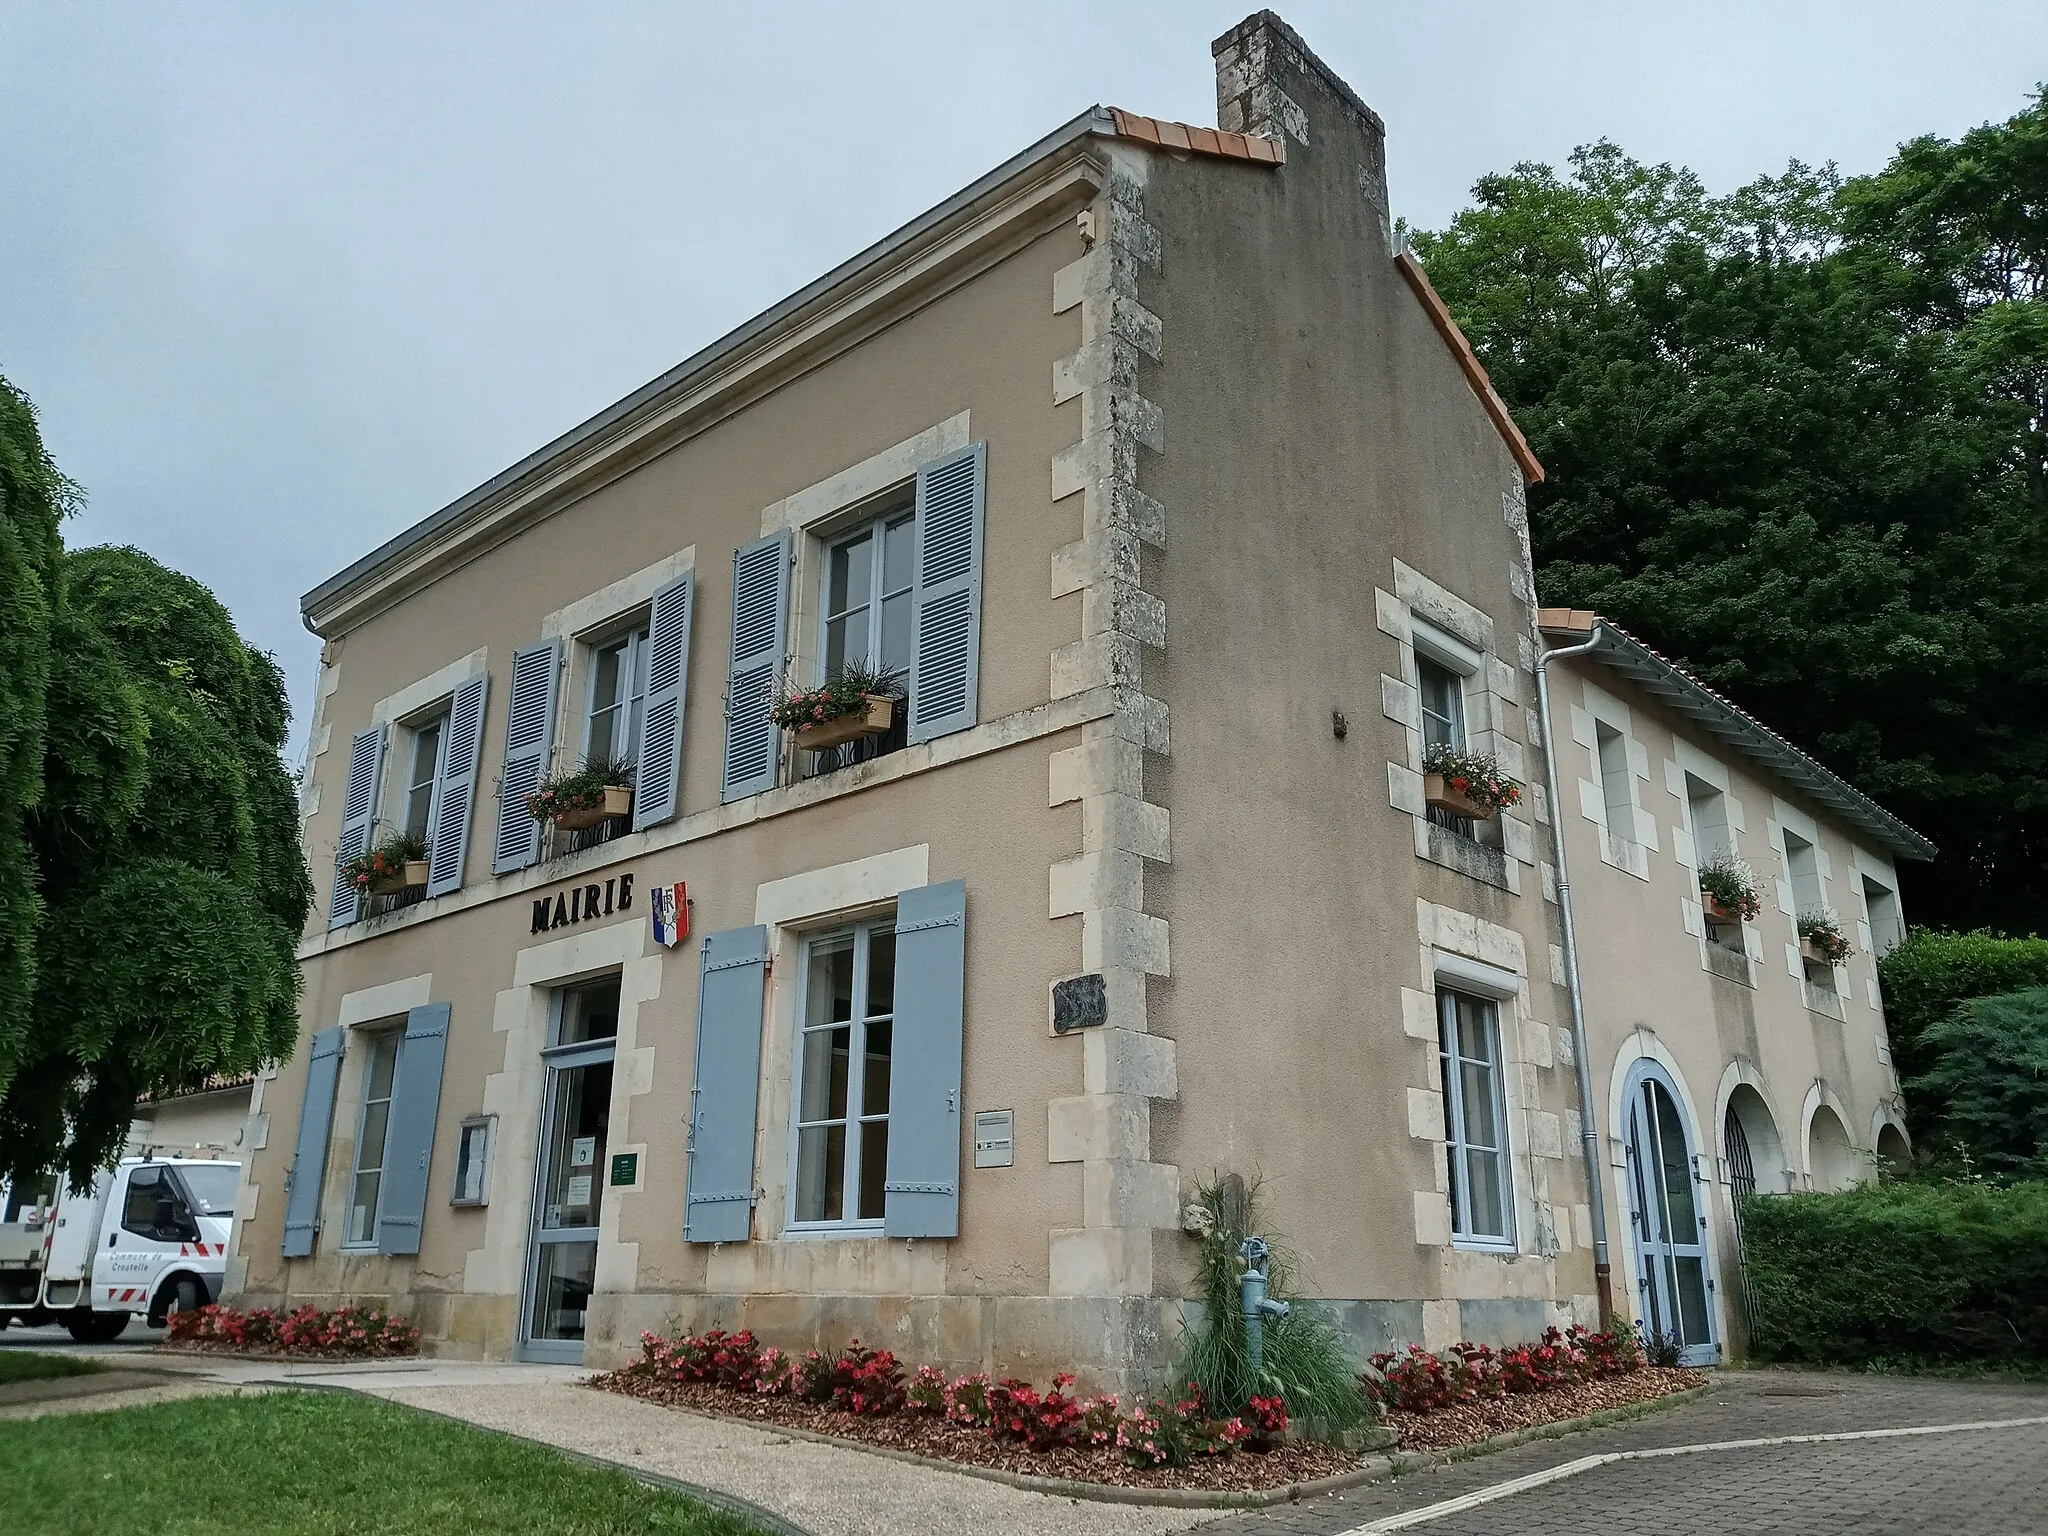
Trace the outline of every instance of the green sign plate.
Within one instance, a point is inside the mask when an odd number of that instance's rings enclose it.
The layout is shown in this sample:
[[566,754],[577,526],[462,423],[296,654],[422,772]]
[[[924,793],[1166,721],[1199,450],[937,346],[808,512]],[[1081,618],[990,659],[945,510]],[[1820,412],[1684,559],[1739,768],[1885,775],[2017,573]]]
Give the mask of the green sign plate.
[[610,1183],[613,1187],[634,1186],[637,1182],[638,1153],[619,1153],[612,1156],[610,1162]]

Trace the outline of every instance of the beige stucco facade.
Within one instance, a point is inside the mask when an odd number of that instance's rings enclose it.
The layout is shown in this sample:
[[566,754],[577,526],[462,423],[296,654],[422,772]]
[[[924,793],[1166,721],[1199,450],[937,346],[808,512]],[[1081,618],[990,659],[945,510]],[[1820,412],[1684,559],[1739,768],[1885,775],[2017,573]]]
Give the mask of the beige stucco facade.
[[[407,724],[478,677],[488,678],[460,884],[419,902],[331,928],[325,899],[305,938],[301,1049],[257,1086],[228,1290],[251,1301],[384,1299],[446,1353],[504,1357],[520,1352],[555,995],[567,985],[615,975],[620,990],[604,1147],[637,1161],[599,1186],[585,1358],[620,1359],[645,1328],[748,1325],[785,1348],[868,1338],[917,1361],[1136,1385],[1171,1351],[1194,1248],[1181,1216],[1196,1184],[1220,1172],[1261,1179],[1266,1219],[1360,1347],[1526,1337],[1598,1309],[1537,709],[1535,598],[1523,494],[1535,466],[1391,249],[1380,122],[1284,28],[1256,17],[1218,43],[1219,135],[1095,109],[851,263],[308,594],[308,623],[326,639],[302,805],[309,863],[333,868],[356,735],[383,726],[392,740],[374,796],[380,825],[402,817]],[[784,741],[773,787],[733,795],[726,738],[736,550],[789,533],[788,676],[817,680],[830,539],[972,444],[985,448],[973,716],[960,727],[812,778]],[[1694,761],[1650,705],[1627,704],[1644,761],[1645,870],[1609,869],[1582,816],[1567,815],[1599,1093],[1629,1052],[1668,1051],[1706,1154],[1736,1081],[1757,1087],[1803,1180],[1808,1085],[1862,1148],[1895,1095],[1865,956],[1848,967],[1845,1018],[1820,1023],[1784,967],[1780,915],[1759,920],[1757,975],[1736,994],[1703,971],[1664,764]],[[789,1194],[807,943],[949,881],[964,882],[955,1234],[930,1238],[805,1227]],[[694,577],[675,816],[572,853],[492,874],[513,652],[564,640],[552,760],[575,761],[592,647],[687,571]],[[741,1240],[685,1240],[705,935],[765,931],[749,1216]],[[342,1242],[375,1032],[447,1005],[416,1254]],[[1481,999],[1497,1021],[1508,1230],[1476,1244],[1453,1232],[1437,1008],[1444,988]],[[1418,656],[1458,673],[1467,740],[1537,792],[1469,835],[1425,814]],[[1774,827],[1809,827],[1836,878],[1888,865],[1733,763],[1743,850],[1761,870]],[[316,1034],[345,1039],[321,1156],[299,1149]],[[283,1256],[293,1164],[321,1182],[310,1253]],[[1627,695],[1591,661],[1554,677],[1559,751],[1590,686]],[[465,1122],[490,1125],[483,1200],[451,1202]],[[689,940],[658,944],[643,893],[687,882]],[[1009,1164],[976,1167],[968,1131],[980,1111],[1011,1112]],[[1054,987],[1099,976],[1101,1008],[1056,1032]],[[643,898],[559,920],[552,903],[630,878]]]

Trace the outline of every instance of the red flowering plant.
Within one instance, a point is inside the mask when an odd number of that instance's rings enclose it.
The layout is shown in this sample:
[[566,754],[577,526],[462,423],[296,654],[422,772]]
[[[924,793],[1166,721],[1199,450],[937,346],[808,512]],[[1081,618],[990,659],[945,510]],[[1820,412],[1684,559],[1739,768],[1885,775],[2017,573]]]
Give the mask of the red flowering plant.
[[985,1373],[974,1373],[957,1379],[945,1390],[944,1415],[949,1422],[968,1427],[988,1427],[993,1421],[993,1412],[990,1401],[991,1381]]
[[1795,919],[1798,936],[1814,945],[1825,962],[1831,965],[1841,964],[1853,954],[1853,948],[1838,915],[1828,908],[1812,908],[1800,912]]
[[995,1439],[1019,1442],[1032,1451],[1049,1451],[1074,1443],[1085,1419],[1085,1404],[1067,1394],[1075,1378],[1070,1372],[1055,1376],[1051,1389],[1042,1394],[1023,1381],[1007,1377],[988,1390],[992,1418],[990,1433]]
[[855,1338],[831,1365],[829,1376],[829,1399],[834,1409],[859,1415],[891,1415],[904,1407],[907,1399],[901,1366],[893,1352],[864,1346]]
[[552,774],[542,780],[526,800],[528,811],[535,820],[556,823],[575,813],[599,809],[604,804],[607,789],[630,789],[634,770],[629,762],[604,756],[595,756],[585,760],[581,767]]
[[1637,1370],[1644,1364],[1641,1346],[1631,1333],[1593,1333],[1576,1324],[1566,1329],[1548,1328],[1538,1342],[1500,1350],[1466,1340],[1436,1354],[1411,1344],[1404,1353],[1384,1353],[1371,1357],[1373,1372],[1366,1379],[1366,1391],[1387,1410],[1423,1414],[1510,1394],[1537,1393]]
[[1725,909],[1732,911],[1743,921],[1753,921],[1762,912],[1756,874],[1747,863],[1731,853],[1721,853],[1700,864],[1696,872],[1700,890]]
[[1441,775],[1450,789],[1481,807],[1493,811],[1519,804],[1523,791],[1522,783],[1502,774],[1493,756],[1461,752],[1439,742],[1426,747],[1423,763],[1424,773]]
[[404,832],[392,832],[357,856],[340,862],[339,871],[342,882],[359,893],[403,883],[406,863],[423,861],[428,858],[428,848],[424,837]]
[[801,736],[807,730],[831,720],[866,713],[870,699],[902,697],[902,682],[891,673],[849,663],[816,688],[792,688],[786,682],[770,706],[770,719],[775,725]]
[[927,1364],[919,1367],[905,1391],[906,1407],[914,1413],[942,1416],[946,1411],[948,1386],[944,1373],[934,1366]]
[[330,1357],[382,1357],[412,1355],[419,1351],[419,1329],[376,1308],[350,1304],[326,1311],[308,1304],[283,1315],[267,1308],[244,1312],[215,1305],[172,1314],[167,1323],[168,1341],[198,1347]]
[[1245,1449],[1262,1454],[1278,1447],[1285,1439],[1289,1421],[1284,1398],[1278,1394],[1267,1396],[1253,1396],[1247,1402],[1245,1416],[1249,1421]]

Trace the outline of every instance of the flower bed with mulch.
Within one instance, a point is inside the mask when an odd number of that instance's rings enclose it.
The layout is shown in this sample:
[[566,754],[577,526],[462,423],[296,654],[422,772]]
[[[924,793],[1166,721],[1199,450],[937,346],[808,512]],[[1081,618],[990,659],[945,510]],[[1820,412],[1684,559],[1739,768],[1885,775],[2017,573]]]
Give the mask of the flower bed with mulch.
[[1646,1366],[1625,1375],[1575,1383],[1541,1392],[1467,1402],[1428,1413],[1389,1411],[1383,1423],[1398,1433],[1400,1449],[1425,1453],[1453,1450],[1511,1432],[1627,1407],[1705,1385],[1709,1377],[1695,1370]]
[[418,1328],[377,1308],[351,1305],[325,1311],[307,1304],[287,1313],[264,1307],[245,1311],[215,1305],[174,1313],[167,1319],[166,1346],[267,1357],[350,1359],[403,1357],[418,1355],[420,1339]]

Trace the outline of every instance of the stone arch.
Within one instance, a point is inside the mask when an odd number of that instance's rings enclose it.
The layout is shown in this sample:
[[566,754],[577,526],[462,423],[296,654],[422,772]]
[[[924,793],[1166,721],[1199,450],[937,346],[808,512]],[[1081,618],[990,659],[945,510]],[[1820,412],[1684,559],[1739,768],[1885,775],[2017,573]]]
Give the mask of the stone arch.
[[1865,1180],[1867,1168],[1848,1132],[1846,1121],[1836,1104],[1828,1102],[1834,1097],[1816,1084],[1819,1094],[1809,1095],[1810,1105],[1805,1128],[1805,1170],[1810,1189],[1820,1192],[1833,1192],[1847,1189]]
[[1894,1173],[1903,1173],[1910,1167],[1912,1155],[1910,1139],[1901,1125],[1889,1116],[1883,1116],[1880,1120],[1873,1142],[1876,1156],[1881,1166]]

